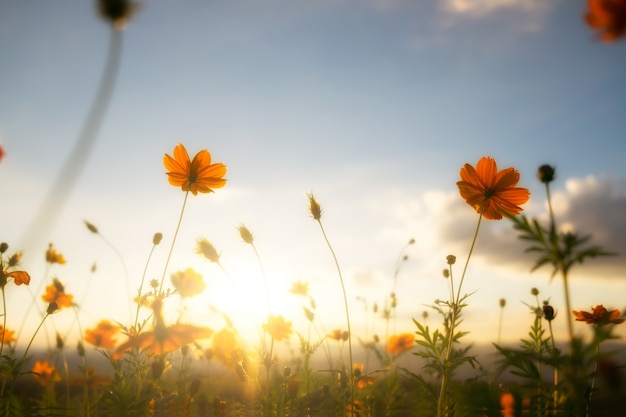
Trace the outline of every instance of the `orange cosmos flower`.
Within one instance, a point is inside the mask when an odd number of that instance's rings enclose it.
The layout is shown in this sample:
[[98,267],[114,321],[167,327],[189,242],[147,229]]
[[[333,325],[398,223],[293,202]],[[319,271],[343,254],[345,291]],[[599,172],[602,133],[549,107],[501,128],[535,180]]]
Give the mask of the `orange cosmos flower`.
[[119,346],[111,356],[115,359],[119,359],[125,351],[131,348],[145,349],[149,349],[150,353],[157,355],[174,351],[183,345],[189,344],[197,339],[209,338],[213,332],[210,328],[184,324],[177,324],[170,326],[166,326],[163,318],[162,309],[162,300],[158,299],[152,303],[154,321],[154,325],[152,330],[135,335],[131,335],[128,341]]
[[185,298],[197,295],[203,292],[206,286],[203,280],[202,275],[198,273],[191,268],[188,268],[184,271],[179,271],[171,275],[171,280],[173,285],[181,297]]
[[213,188],[222,188],[226,183],[226,179],[222,178],[226,173],[226,166],[221,163],[211,164],[211,154],[206,150],[202,150],[196,154],[191,162],[184,145],[180,144],[174,148],[174,158],[167,154],[164,157],[164,164],[168,172],[167,172],[169,183],[174,186],[181,186],[183,191],[190,191],[196,196],[198,192],[205,193],[213,192]]
[[414,343],[414,338],[413,334],[409,333],[402,333],[404,334],[393,335],[389,337],[388,342],[386,349],[387,352],[392,354],[397,355],[413,347]]
[[285,339],[289,337],[292,332],[291,325],[292,327],[292,322],[287,321],[281,316],[277,316],[269,315],[267,323],[263,324],[263,329],[271,335],[273,339],[277,341]]
[[626,0],[589,0],[588,5],[589,9],[585,16],[586,23],[591,27],[598,30],[599,37],[602,41],[609,42],[616,40],[626,34]]
[[16,340],[14,336],[14,331],[4,328],[1,324],[0,326],[0,343],[4,343],[9,344],[15,342]]
[[615,310],[609,311],[602,305],[598,305],[592,308],[592,312],[580,311],[573,311],[576,321],[583,321],[589,324],[593,324],[599,326],[603,326],[609,324],[618,324],[622,323],[626,320],[618,317],[621,315],[619,310]]
[[529,198],[530,193],[527,189],[515,187],[519,180],[519,172],[512,167],[497,172],[496,162],[491,157],[482,157],[475,168],[468,163],[459,171],[462,181],[456,182],[461,195],[471,207],[487,219],[500,220],[504,216],[518,215],[523,209],[518,205],[525,203]]
[[38,382],[42,385],[45,385],[60,381],[61,377],[57,374],[56,369],[49,361],[35,361],[32,370],[33,373]]
[[46,251],[46,262],[53,264],[53,263],[64,264],[66,263],[66,261],[62,254],[58,253],[53,247],[53,243],[50,243],[48,248]]
[[73,295],[66,294],[63,284],[55,277],[52,285],[46,287],[46,294],[42,295],[42,300],[49,303],[55,302],[58,308],[71,307],[73,300]]
[[87,329],[85,332],[85,341],[97,347],[101,347],[107,349],[111,349],[115,346],[116,342],[115,335],[120,332],[120,327],[107,320],[101,320],[94,329]]

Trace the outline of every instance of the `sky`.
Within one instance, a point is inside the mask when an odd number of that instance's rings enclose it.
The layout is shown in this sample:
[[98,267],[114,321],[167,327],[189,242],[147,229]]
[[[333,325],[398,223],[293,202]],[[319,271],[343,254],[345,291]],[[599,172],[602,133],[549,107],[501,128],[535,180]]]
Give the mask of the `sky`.
[[[344,277],[354,335],[362,338],[414,331],[413,320],[429,310],[428,325],[439,322],[429,305],[448,296],[448,283],[442,275],[448,253],[458,256],[453,275],[460,277],[479,215],[460,198],[456,184],[461,166],[491,155],[501,168],[514,167],[521,173],[520,185],[532,191],[524,214],[547,222],[546,190],[535,176],[541,164],[555,165],[558,178],[551,185],[555,216],[562,229],[592,235],[592,242],[618,254],[576,266],[571,277],[572,308],[588,310],[597,304],[622,310],[626,307],[625,270],[626,237],[625,92],[626,43],[602,43],[584,21],[584,1],[502,0],[231,0],[227,1],[147,0],[122,33],[121,59],[112,97],[94,146],[56,218],[25,236],[71,151],[96,94],[110,45],[111,29],[86,1],[30,2],[7,0],[0,4],[0,142],[6,154],[0,163],[2,240],[23,253],[22,267],[33,276],[30,288],[7,286],[7,327],[33,332],[43,303],[25,313],[30,302],[57,276],[79,306],[76,315],[69,310],[56,313],[39,343],[57,329],[77,338],[76,316],[84,330],[105,318],[128,324],[132,315],[129,292],[135,295],[144,274],[148,282],[190,267],[204,275],[207,291],[187,301],[183,320],[219,328],[226,313],[241,330],[253,334],[266,317],[266,285],[273,314],[284,315],[300,333],[308,327],[301,306],[310,302],[289,292],[293,281],[308,282],[320,335],[347,325],[337,268],[318,224],[310,218],[306,195],[312,191],[323,207],[322,222]],[[483,221],[462,290],[471,293],[464,316],[471,341],[495,341],[500,316],[499,299],[506,298],[501,339],[513,343],[525,336],[532,319],[527,304],[537,303],[530,291],[534,286],[559,311],[554,331],[563,338],[566,330],[562,281],[546,267],[530,273],[534,261],[508,221]],[[168,184],[162,159],[181,142],[192,155],[207,148],[215,161],[227,164],[227,185],[214,193],[189,197],[170,263],[165,266],[185,194]],[[397,261],[406,255],[397,275],[398,316],[387,323],[373,312],[375,303],[381,308],[392,289]],[[197,238],[208,238],[220,252],[223,270],[194,253]],[[252,230],[262,266],[235,229],[242,223]],[[44,253],[51,241],[68,263],[46,267]],[[168,298],[168,323],[178,319],[184,304],[175,296]],[[154,232],[165,236],[146,266]],[[590,336],[585,324],[575,323],[575,333]],[[85,219],[99,228],[100,237],[86,230]]]

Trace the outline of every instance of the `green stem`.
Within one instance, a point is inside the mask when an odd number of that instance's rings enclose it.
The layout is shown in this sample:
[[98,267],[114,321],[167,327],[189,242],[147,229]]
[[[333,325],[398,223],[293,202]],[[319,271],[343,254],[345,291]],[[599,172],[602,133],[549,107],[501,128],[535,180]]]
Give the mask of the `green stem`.
[[82,173],[96,142],[97,137],[112,96],[118,72],[122,48],[122,32],[112,28],[109,48],[104,70],[95,99],[90,108],[77,140],[58,175],[31,223],[26,229],[24,238],[35,240],[21,246],[33,247],[40,243],[35,239],[46,239],[52,226],[57,219]]
[[568,332],[570,343],[571,348],[573,349],[574,337],[573,330],[572,311],[570,303],[570,297],[567,271],[563,268],[561,268],[564,287],[564,291],[566,310],[567,314],[566,315],[567,318]]
[[142,295],[142,290],[145,282],[145,278],[147,274],[147,270],[152,256],[157,245],[153,244],[144,268],[142,276],[140,285],[138,291],[137,309],[136,310],[134,326],[137,331],[139,313],[142,303],[141,299]]
[[592,381],[587,400],[586,409],[586,417],[590,417],[590,410],[591,400],[595,387],[596,379],[598,371],[599,365],[599,361],[600,343],[598,343],[596,349],[596,357],[594,373],[592,379]]
[[179,232],[183,217],[186,205],[187,200],[189,195],[189,191],[187,191],[185,195],[178,222],[177,225],[172,242],[164,268],[161,279],[157,296],[161,296],[165,277],[173,251],[175,244],[177,236]]
[[[3,314],[3,318],[2,335],[1,333],[2,340],[0,340],[0,355],[1,357],[3,351],[5,338],[8,332],[7,333],[6,324],[7,320],[6,315],[7,315],[5,290],[4,284],[1,288],[2,296]],[[2,265],[0,265],[0,268],[2,268]]]
[[[350,323],[350,318],[347,297],[346,293],[345,286],[342,274],[336,255],[325,232],[324,228],[319,218],[317,221],[320,226],[323,236],[329,248],[335,263],[338,273],[343,295],[344,303],[347,325],[348,336],[349,354],[349,366],[348,366],[350,378],[351,396],[350,401],[354,401],[353,368],[352,339],[352,335]],[[353,408],[351,406],[351,411]]]
[[461,290],[468,267],[477,239],[482,219],[482,214],[480,214],[472,241],[459,284],[457,291],[456,298],[452,298],[452,314],[449,333],[447,339],[446,353],[444,358],[441,384],[437,407],[437,417],[443,417],[446,397],[447,386],[450,377],[449,373],[449,363],[454,337],[454,332],[458,315],[460,310],[458,305],[460,298]]

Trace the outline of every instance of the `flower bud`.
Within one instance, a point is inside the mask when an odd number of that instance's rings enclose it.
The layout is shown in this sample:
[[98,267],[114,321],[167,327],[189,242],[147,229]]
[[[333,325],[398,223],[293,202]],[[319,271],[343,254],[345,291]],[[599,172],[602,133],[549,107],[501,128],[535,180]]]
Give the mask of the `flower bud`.
[[551,321],[555,318],[556,314],[553,307],[551,306],[552,305],[544,304],[543,309],[543,315],[546,320]]
[[321,219],[322,211],[321,207],[319,203],[312,194],[308,194],[309,202],[309,210],[314,220],[318,220],[319,221]]
[[545,164],[540,166],[537,173],[537,178],[543,183],[547,183],[545,184],[552,182],[555,178],[555,168],[549,165]]
[[85,356],[85,349],[83,344],[82,341],[79,341],[77,345],[77,352],[80,358]]
[[59,307],[57,303],[57,302],[52,301],[54,302],[50,302],[47,309],[47,314],[52,314],[58,310],[59,310]]
[[2,242],[1,244],[0,242],[0,253],[5,253],[7,251],[9,246],[8,245],[6,242]]
[[504,308],[506,304],[506,300],[503,298],[502,297],[499,301],[499,304],[501,308]]
[[62,350],[64,346],[64,341],[62,336],[57,332],[56,335],[56,345],[57,349]]
[[90,231],[95,234],[98,234],[98,229],[92,224],[86,221],[84,221],[85,224],[89,231]]
[[244,225],[242,224],[237,228],[240,234],[241,239],[246,243],[251,244],[253,243],[254,239],[254,237],[250,230]]
[[22,255],[21,251],[18,251],[10,257],[8,263],[8,267],[13,267],[19,264]]
[[537,288],[533,287],[531,290],[531,295],[536,296],[539,294],[539,290]]
[[159,245],[162,239],[162,233],[155,233],[153,237],[153,245]]
[[449,278],[450,274],[450,273],[449,269],[445,268],[447,269],[443,269],[442,273],[444,278]]
[[450,265],[451,265],[455,264],[456,260],[456,256],[452,255],[448,255],[446,258],[447,263]]

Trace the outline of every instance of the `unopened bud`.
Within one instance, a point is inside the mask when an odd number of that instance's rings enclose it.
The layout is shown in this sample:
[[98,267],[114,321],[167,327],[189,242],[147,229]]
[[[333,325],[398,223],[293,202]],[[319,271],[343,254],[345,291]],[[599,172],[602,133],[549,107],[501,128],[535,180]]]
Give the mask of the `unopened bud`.
[[159,245],[162,239],[162,233],[155,233],[153,237],[153,244],[155,245]]
[[544,304],[543,309],[543,315],[546,320],[551,321],[555,318],[556,314],[553,307],[551,306],[552,305]]
[[77,345],[77,352],[80,358],[85,356],[85,349],[83,344],[82,341],[79,341]]
[[506,304],[506,300],[503,298],[502,297],[499,301],[499,304],[501,308],[504,308]]
[[319,203],[312,194],[308,194],[309,202],[309,210],[314,220],[318,220],[319,221],[321,219],[322,211],[321,207]]
[[0,253],[5,253],[7,251],[9,246],[8,245],[6,242],[2,242],[1,244],[0,242]]
[[47,314],[52,314],[58,310],[59,310],[59,307],[57,303],[57,302],[52,301],[54,302],[50,302],[47,309]]
[[250,230],[244,225],[242,224],[237,228],[239,232],[241,238],[245,243],[252,244],[254,240],[254,237]]
[[447,263],[450,265],[451,265],[455,264],[456,260],[456,256],[452,255],[448,255],[446,258]]
[[555,168],[549,165],[545,164],[540,166],[537,173],[537,178],[543,183],[547,183],[545,184],[552,182],[555,178]]
[[85,224],[89,231],[90,231],[95,234],[98,234],[98,229],[92,224],[86,221],[84,221]]

